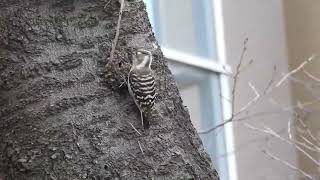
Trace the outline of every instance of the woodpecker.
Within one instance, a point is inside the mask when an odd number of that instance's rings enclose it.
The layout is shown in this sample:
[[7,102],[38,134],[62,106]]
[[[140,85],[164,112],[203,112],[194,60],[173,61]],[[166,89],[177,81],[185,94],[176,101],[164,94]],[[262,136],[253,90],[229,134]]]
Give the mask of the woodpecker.
[[153,107],[155,103],[156,91],[154,74],[151,68],[152,58],[152,54],[148,51],[143,49],[139,49],[134,52],[132,59],[132,66],[130,71],[128,75],[128,81],[127,79],[129,93],[133,98],[136,105],[140,111],[141,121],[143,128],[149,128],[149,122],[146,118],[146,114],[151,113]]

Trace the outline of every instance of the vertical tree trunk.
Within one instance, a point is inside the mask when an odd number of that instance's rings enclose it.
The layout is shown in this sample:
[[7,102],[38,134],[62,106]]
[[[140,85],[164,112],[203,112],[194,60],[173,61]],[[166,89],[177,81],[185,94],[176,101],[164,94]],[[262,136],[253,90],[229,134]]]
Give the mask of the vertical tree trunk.
[[[151,120],[150,130],[142,130],[138,111],[126,88],[118,88],[119,81],[112,70],[106,69],[117,22],[120,4],[115,0],[1,0],[0,6],[0,179],[166,179],[218,179],[218,175],[212,167],[181,100],[173,78],[152,33],[143,2],[138,0],[128,2],[124,10],[121,25],[119,41],[115,53],[115,59],[121,69],[120,74],[125,75],[128,65],[132,48],[141,47],[152,51],[155,59],[152,66],[157,78],[159,93],[156,107],[159,114]],[[131,125],[139,130],[141,136]]]

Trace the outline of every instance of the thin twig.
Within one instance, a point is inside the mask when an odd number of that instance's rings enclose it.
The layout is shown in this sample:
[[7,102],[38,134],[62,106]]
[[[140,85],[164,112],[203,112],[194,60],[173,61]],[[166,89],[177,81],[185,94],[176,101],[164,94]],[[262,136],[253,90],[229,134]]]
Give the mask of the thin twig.
[[314,152],[315,151],[319,153],[320,153],[320,147],[315,144],[308,139],[304,136],[300,134],[299,135],[300,139],[301,138],[311,146],[312,146]]
[[206,130],[204,130],[198,131],[198,134],[207,134],[221,127],[222,127],[228,123],[232,122],[233,120],[233,118],[231,118],[224,121],[224,122],[217,125],[213,127]]
[[[247,115],[239,118],[233,117],[233,119],[230,118],[219,124],[213,127],[209,128],[205,130],[199,130],[198,133],[201,134],[207,134],[219,128],[224,126],[226,124],[232,122],[240,122],[253,118],[263,117],[275,115],[280,115],[284,113],[294,112],[293,111],[299,106],[297,105],[293,105],[295,106],[290,106],[286,107],[281,110],[275,111],[271,111],[259,112]],[[319,102],[320,100],[314,100],[316,101],[307,102],[302,104],[302,106],[310,106],[315,104]]]
[[310,84],[312,83],[307,83],[306,81],[298,79],[299,78],[295,78],[291,76],[292,77],[288,77],[288,79],[289,79],[293,82],[300,84],[307,90],[312,97],[312,98],[317,99],[319,99],[320,100],[319,96],[315,93],[312,85]]
[[252,58],[250,61],[249,59],[249,62],[243,65],[240,65],[243,67],[240,67],[239,71],[242,72],[243,72],[249,67],[251,66],[249,65],[252,65],[254,61]]
[[77,136],[74,126],[73,120],[71,120],[72,129],[74,140],[77,140],[76,136],[77,138]]
[[230,101],[232,107],[231,108],[231,117],[220,124],[214,127],[207,130],[197,132],[200,134],[206,134],[225,125],[226,124],[233,121],[235,108],[235,97],[236,89],[238,81],[238,78],[240,74],[242,65],[243,63],[244,57],[247,50],[247,48],[248,38],[246,38],[243,43],[243,49],[242,49],[240,57],[239,62],[237,65],[235,74],[233,78],[233,86],[231,92],[231,99],[227,101]]
[[220,97],[225,100],[231,103],[231,99],[224,96],[220,93]]
[[276,77],[277,68],[278,67],[274,66],[272,76],[265,89],[263,93],[264,94],[268,94],[270,89],[271,89],[271,85],[272,86],[274,82]]
[[[290,140],[295,142],[295,143],[300,145],[312,151],[320,153],[320,147],[315,144],[311,142],[306,138],[300,134],[297,133],[301,138],[309,144],[310,145],[308,145],[293,138],[291,130],[291,120],[292,122],[291,118],[288,122],[288,132],[289,138]],[[314,138],[314,141],[318,142],[318,141],[312,134],[310,130],[303,121],[299,118],[299,114],[296,113],[298,112],[293,111],[293,113],[296,117],[297,121],[300,122],[305,129],[308,133],[310,137]],[[305,105],[305,102],[304,104],[300,103],[299,102],[296,106],[296,108],[303,109]],[[281,105],[274,100],[273,99],[273,104],[280,106],[285,112],[287,109],[288,108],[281,107]]]
[[134,127],[132,123],[129,123],[134,130],[140,135],[142,134]]
[[[233,115],[235,116],[241,113],[247,109],[248,109],[257,102],[258,102],[258,100],[267,95],[271,93],[276,88],[278,88],[278,86],[276,86],[272,87],[272,85],[275,79],[276,67],[275,65],[274,67],[274,71],[271,79],[261,95],[257,96],[250,101],[249,102],[245,107],[241,108],[241,110],[235,114]],[[299,70],[295,71],[297,72],[302,69],[300,67]],[[291,76],[289,76],[286,78],[291,78]]]
[[315,150],[312,148],[310,149],[305,143],[301,143],[297,141],[291,141],[286,139],[282,137],[274,131],[271,128],[264,125],[264,128],[268,131],[266,132],[270,132],[270,134],[287,143],[294,146],[294,147],[302,153],[312,161],[318,166],[320,167],[320,162],[315,159],[308,153],[299,146],[295,144],[298,144],[308,149],[312,150]]
[[121,20],[124,6],[124,0],[121,0],[121,4],[119,13],[118,20],[116,28],[116,32],[115,37],[112,43],[112,48],[110,54],[110,62],[112,62],[113,64],[114,54],[118,40],[120,31],[121,24]]
[[255,97],[250,101],[243,107],[240,109],[240,111],[235,114],[235,115],[239,114],[249,108],[251,105],[252,104],[258,100],[259,100],[260,96],[260,95],[254,85],[250,82],[249,81],[249,86],[253,91],[255,93]]
[[[226,152],[222,154],[218,154],[220,155],[214,157],[213,159],[217,160],[217,159],[226,157],[226,156],[238,153],[244,149],[248,147],[252,144],[259,142],[263,142],[267,143],[268,142],[270,138],[265,136],[262,137],[260,136],[256,138],[250,140],[245,143],[239,144],[236,145],[232,151]],[[285,132],[283,129],[277,132],[278,134],[282,134],[286,133],[286,129]]]
[[292,140],[292,136],[291,127],[291,119],[289,119],[288,122],[288,135],[290,140]]
[[320,167],[320,163],[315,159],[312,156],[299,146],[294,143],[296,142],[293,142],[284,138],[278,134],[270,128],[264,125],[264,129],[262,129],[255,127],[254,126],[247,123],[243,123],[245,127],[246,127],[253,130],[267,134],[271,135],[276,138],[282,141],[287,143],[288,144],[293,145],[293,146],[307,157],[319,167]]
[[244,59],[245,53],[247,50],[247,46],[248,38],[246,38],[243,44],[243,48],[241,54],[239,62],[236,68],[235,76],[233,78],[233,87],[231,92],[232,98],[231,100],[232,106],[231,112],[232,111],[231,117],[232,115],[231,119],[231,121],[234,115],[235,107],[235,97],[236,89],[238,81],[238,77],[239,77],[241,71],[240,70],[241,67]]
[[244,107],[240,109],[240,111],[234,114],[234,117],[240,114],[246,110],[247,109],[248,109],[261,99],[263,97],[264,97],[272,92],[275,88],[276,87],[272,87],[272,85],[275,79],[276,70],[276,66],[274,66],[274,69],[272,77],[270,80],[267,85],[262,92],[264,93],[260,94],[259,94],[256,88],[251,84],[248,85],[252,88],[256,95],[253,99],[248,102]]
[[144,155],[144,152],[140,143],[140,141],[138,141],[139,147],[143,155]]
[[289,119],[288,124],[288,132],[289,140],[296,143],[297,144],[302,146],[312,151],[319,153],[320,151],[318,147],[303,136],[301,134],[297,133],[304,141],[308,143],[309,144],[307,144],[303,142],[298,141],[298,140],[293,138],[291,130],[291,125],[292,127],[291,123],[292,121],[293,120]]
[[111,1],[112,0],[110,0],[105,4],[104,9],[108,6]]
[[271,158],[275,160],[280,162],[286,166],[298,172],[304,176],[312,180],[313,179],[312,176],[301,169],[288,162],[283,160],[278,157],[277,157],[268,151],[266,150],[262,150],[262,152]]
[[287,126],[289,139],[291,141],[293,141],[298,144],[310,150],[318,153],[320,152],[320,148],[311,142],[306,138],[303,136],[299,134],[298,134],[303,140],[309,144],[309,145],[306,144],[295,139],[294,140],[292,135],[291,128],[292,124],[291,126],[292,119],[289,119],[288,124],[288,128]]
[[128,82],[126,80],[122,82],[119,86],[120,89],[125,83],[126,83]]
[[305,147],[305,148],[317,153],[320,153],[320,151],[319,147],[318,147],[307,139],[306,138],[306,137],[299,135],[306,143],[307,141],[307,144],[303,142],[301,142],[297,140],[293,141],[296,143],[304,147]]
[[[274,67],[274,71],[273,75],[266,88],[264,89],[263,94],[259,95],[259,97],[255,96],[247,105],[238,112],[236,113],[234,112],[235,106],[235,96],[236,86],[238,81],[238,77],[240,73],[240,69],[246,48],[247,39],[246,39],[242,53],[240,57],[240,61],[236,69],[236,73],[234,77],[234,81],[232,91],[231,89],[232,97],[231,101],[232,109],[232,113],[230,118],[225,120],[225,121],[213,127],[206,130],[200,132],[200,134],[206,134],[219,128],[222,127],[227,124],[234,121],[236,116],[238,115],[253,105],[260,99],[265,96],[271,93],[275,89],[279,87],[282,83],[295,73],[301,70],[306,64],[307,63],[311,61],[316,57],[312,56],[297,68],[284,76],[275,86],[271,87],[274,81],[275,77],[276,67]],[[241,118],[238,120],[245,120],[245,118]],[[291,111],[291,109],[287,109],[286,111]],[[319,97],[317,101],[319,101],[320,99]],[[313,101],[312,104],[314,104]],[[311,104],[306,104],[309,105]]]
[[313,75],[309,72],[304,69],[306,68],[303,68],[302,72],[304,73],[310,78],[315,81],[320,82],[320,78],[318,78]]
[[311,131],[308,127],[304,122],[302,122],[304,121],[299,118],[297,118],[297,119],[304,128],[309,136],[319,145],[320,145],[320,141],[313,135]]
[[296,68],[285,75],[284,75],[276,85],[276,87],[278,87],[288,78],[294,74],[298,72],[306,65],[310,62],[315,59],[315,57],[317,56],[313,55],[312,56],[307,59],[307,60],[302,63]]

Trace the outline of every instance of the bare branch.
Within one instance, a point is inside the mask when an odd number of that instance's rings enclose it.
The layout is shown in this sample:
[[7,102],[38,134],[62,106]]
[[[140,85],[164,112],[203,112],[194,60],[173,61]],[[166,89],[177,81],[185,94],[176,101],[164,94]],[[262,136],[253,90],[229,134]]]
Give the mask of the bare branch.
[[233,118],[235,107],[235,97],[236,89],[238,81],[238,77],[239,77],[241,71],[240,70],[241,67],[244,59],[245,53],[247,50],[247,46],[248,38],[247,38],[244,40],[243,47],[240,58],[239,62],[236,68],[235,76],[233,78],[233,87],[231,93],[232,97],[231,101],[232,105],[232,109],[231,110],[232,112],[231,117],[232,115],[231,119]]
[[124,6],[124,1],[126,0],[121,0],[121,4],[119,13],[118,20],[116,28],[116,32],[115,37],[112,43],[112,48],[110,54],[110,62],[113,62],[114,58],[114,54],[118,40],[120,32],[121,22],[122,15]]
[[286,166],[298,172],[309,179],[313,180],[311,179],[313,179],[312,176],[301,169],[288,162],[283,160],[278,157],[277,157],[268,151],[266,150],[262,150],[262,152],[271,158],[275,160],[280,162]]
[[271,135],[276,138],[282,141],[287,143],[288,144],[293,145],[293,146],[307,157],[319,167],[320,167],[320,162],[319,162],[315,159],[307,152],[299,146],[294,143],[296,142],[293,142],[284,138],[278,134],[270,128],[264,125],[264,129],[261,129],[253,126],[247,123],[243,123],[245,127],[246,127],[253,130],[267,134]]
[[320,78],[318,78],[313,75],[309,72],[304,69],[306,68],[303,68],[302,72],[306,75],[311,79],[315,81],[320,82]]
[[[298,133],[296,134],[299,136],[305,141],[309,144],[310,145],[308,145],[293,138],[291,131],[291,120],[292,122],[291,118],[288,122],[288,131],[289,139],[295,143],[300,145],[310,150],[315,152],[320,153],[320,147],[315,144],[311,142],[305,137],[302,135]],[[317,143],[318,141],[312,134],[310,130],[305,124],[299,116],[299,114],[298,113],[294,111],[293,113],[296,117],[297,121],[301,123],[304,128],[313,139],[314,137],[314,139]],[[305,107],[306,103],[302,104],[303,103],[297,103],[296,107],[293,109],[297,108],[302,109]],[[288,109],[281,106],[281,105],[274,100],[273,99],[273,104],[277,105],[281,108],[286,111]]]
[[[270,138],[267,136],[260,137],[262,136],[258,137],[257,137],[253,139],[251,139],[248,141],[244,143],[235,145],[234,149],[233,150],[233,151],[226,152],[222,154],[216,156],[212,159],[218,160],[217,159],[226,157],[226,156],[237,153],[241,151],[243,150],[241,149],[245,149],[252,144],[259,142],[262,143],[260,142],[265,142],[269,141]],[[286,129],[285,131],[282,129],[277,132],[278,134],[282,134],[286,133]]]
[[314,151],[318,152],[319,154],[320,152],[320,147],[315,144],[308,139],[304,136],[300,134],[299,137],[301,138],[311,146],[314,147],[313,150]]
[[270,116],[281,115],[284,113],[294,112],[295,108],[301,106],[305,107],[313,105],[319,102],[320,102],[320,100],[316,100],[314,101],[306,102],[302,104],[298,105],[290,106],[280,109],[282,110],[274,111],[269,111],[253,113],[239,118],[234,117],[232,118],[234,119],[230,118],[219,124],[213,127],[209,128],[205,130],[199,130],[198,133],[201,134],[207,134],[219,128],[224,126],[226,124],[232,122],[240,122],[251,119],[252,118],[265,117]]
[[273,71],[272,76],[265,89],[263,93],[264,94],[268,94],[269,92],[269,90],[273,89],[271,88],[274,82],[276,77],[277,67],[278,66],[274,66],[273,69]]
[[288,122],[288,135],[290,140],[294,139],[292,138],[291,125],[291,119],[289,119]]
[[276,87],[278,87],[285,81],[286,81],[287,78],[298,72],[306,65],[315,59],[315,57],[317,56],[313,55],[312,56],[307,59],[307,60],[302,63],[295,69],[291,71],[282,77],[280,81],[276,84]]
[[140,141],[138,141],[138,144],[141,151],[144,156],[144,152],[140,143]]
[[308,140],[308,139],[301,135],[298,136],[301,136],[302,139],[308,143],[308,145],[295,139],[294,140],[292,134],[291,129],[291,125],[292,119],[289,119],[288,124],[288,132],[289,140],[292,141],[293,141],[298,144],[310,150],[315,152],[320,153],[320,148],[313,143]]
[[243,67],[240,67],[239,72],[243,72],[249,67],[251,66],[249,65],[252,65],[254,61],[252,58],[250,61],[249,59],[249,62],[243,65],[240,65]]
[[[224,126],[226,124],[234,121],[235,116],[236,116],[243,112],[247,109],[253,105],[260,99],[268,94],[270,94],[274,89],[278,87],[278,86],[271,87],[275,79],[276,67],[275,65],[272,77],[268,84],[261,95],[257,96],[258,92],[257,94],[256,88],[252,88],[253,86],[250,88],[255,89],[254,91],[256,95],[253,99],[249,101],[247,105],[240,110],[240,111],[236,113],[234,112],[235,106],[235,92],[239,74],[241,73],[240,68],[242,63],[243,55],[246,50],[246,46],[245,46],[244,47],[240,60],[240,61],[237,67],[236,74],[234,77],[234,82],[233,87],[231,92],[232,94],[231,105],[232,103],[232,113],[231,118],[226,120],[222,123],[216,126],[205,131],[202,131],[201,134],[203,133],[204,134],[208,133],[217,129]],[[288,76],[287,74],[285,79],[281,80],[282,81],[286,80],[287,78],[293,74],[294,73],[287,73],[291,75]],[[314,58],[310,59],[309,57],[309,61],[304,61],[307,62],[308,62],[312,60]],[[298,72],[303,66],[302,67],[295,71],[296,72]],[[246,44],[246,40],[244,44],[245,45],[247,45]]]
[[297,118],[297,119],[302,126],[303,126],[307,133],[312,139],[314,141],[318,144],[319,147],[320,145],[320,141],[313,135],[311,131],[308,127],[304,122],[302,122],[304,121],[299,118]]
[[129,123],[134,130],[140,135],[142,134],[132,125],[134,124]]
[[[220,127],[221,127],[228,123],[233,121],[235,108],[235,99],[236,89],[238,81],[239,75],[240,75],[243,62],[245,54],[247,50],[247,48],[248,38],[246,38],[243,43],[243,48],[240,57],[239,62],[236,68],[235,74],[233,78],[233,86],[231,92],[231,99],[227,99],[231,104],[231,118],[216,126],[207,130],[202,131],[198,131],[199,134],[206,134],[219,128]],[[251,61],[248,63],[250,64],[253,62]]]
[[249,86],[253,91],[255,93],[255,97],[250,101],[243,107],[240,109],[241,110],[234,115],[237,115],[249,108],[252,104],[258,100],[259,100],[260,96],[260,95],[254,85],[253,86],[251,82],[249,82]]
[[105,4],[104,9],[108,6],[111,1],[112,0],[110,0]]
[[298,79],[298,78],[291,77],[287,78],[289,79],[293,82],[297,83],[301,85],[309,92],[310,92],[310,96],[311,94],[313,98],[316,99],[320,100],[319,96],[314,92],[313,86],[309,83],[306,82],[306,81]]

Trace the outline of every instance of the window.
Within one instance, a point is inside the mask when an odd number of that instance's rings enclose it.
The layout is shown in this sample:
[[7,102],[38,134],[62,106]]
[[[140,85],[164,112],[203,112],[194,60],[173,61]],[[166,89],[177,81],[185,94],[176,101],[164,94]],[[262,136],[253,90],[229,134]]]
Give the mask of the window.
[[168,59],[170,68],[176,79],[184,104],[188,107],[192,122],[198,133],[205,147],[220,175],[221,180],[236,180],[234,158],[232,155],[225,157],[226,152],[232,151],[233,139],[232,131],[230,125],[217,131],[206,131],[219,124],[230,115],[230,104],[226,103],[221,97],[228,97],[228,84],[226,76],[230,71],[228,67],[225,63],[224,50],[221,5],[221,0],[145,0],[149,17],[157,39],[160,45],[166,59]]

